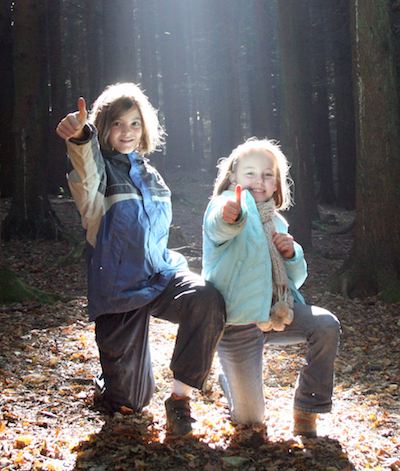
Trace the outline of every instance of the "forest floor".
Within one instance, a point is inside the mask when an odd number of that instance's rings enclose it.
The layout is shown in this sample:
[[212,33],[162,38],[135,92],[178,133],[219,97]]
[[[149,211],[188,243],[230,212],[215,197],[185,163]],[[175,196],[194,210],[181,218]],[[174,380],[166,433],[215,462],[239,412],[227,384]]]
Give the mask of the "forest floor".
[[[150,338],[156,388],[152,401],[141,413],[133,415],[111,414],[94,406],[92,378],[99,372],[98,354],[94,337],[94,325],[87,320],[86,279],[85,261],[81,258],[69,265],[61,261],[74,246],[70,241],[14,240],[3,244],[4,255],[10,266],[19,277],[34,287],[74,298],[50,305],[30,303],[0,307],[0,470],[84,470],[97,471],[120,470],[290,470],[313,471],[400,470],[400,306],[381,302],[378,297],[351,300],[329,292],[329,281],[347,255],[352,243],[352,233],[337,233],[353,219],[354,214],[320,206],[321,221],[313,231],[313,250],[306,252],[310,275],[301,291],[308,303],[325,307],[337,315],[342,323],[341,345],[336,362],[336,377],[333,412],[321,416],[318,423],[320,438],[305,440],[294,438],[291,433],[292,396],[298,371],[304,363],[305,345],[265,348],[264,386],[267,406],[268,443],[238,446],[230,423],[226,400],[216,380],[217,356],[205,392],[195,392],[191,411],[196,420],[194,439],[168,440],[165,435],[165,417],[164,400],[169,396],[172,377],[169,366],[177,326],[158,320],[151,320]],[[201,233],[202,215],[212,189],[206,175],[195,178],[172,175],[166,179],[173,192],[174,225],[182,227],[181,239],[172,244],[186,255],[193,270],[199,271],[201,266]],[[53,198],[53,207],[67,230],[78,238],[84,237],[74,204],[69,198]],[[0,206],[2,217],[6,216],[10,201],[3,198]]]

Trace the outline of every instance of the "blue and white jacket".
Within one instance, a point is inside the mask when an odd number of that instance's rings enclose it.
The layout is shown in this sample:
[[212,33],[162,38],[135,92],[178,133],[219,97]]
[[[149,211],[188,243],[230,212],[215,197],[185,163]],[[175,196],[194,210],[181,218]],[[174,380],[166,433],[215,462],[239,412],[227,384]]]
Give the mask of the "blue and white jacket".
[[[203,226],[203,274],[206,280],[210,280],[225,298],[227,311],[227,324],[242,325],[264,321],[268,321],[273,291],[271,260],[266,237],[259,213],[254,198],[246,189],[242,194],[241,204],[242,210],[242,216],[238,223],[232,224],[225,223],[222,218],[222,209],[227,200],[235,200],[235,192],[225,191],[221,195],[212,199],[206,209]],[[305,303],[303,298],[298,289],[304,282],[307,276],[307,268],[302,247],[295,241],[295,256],[291,259],[284,259],[284,262],[295,302]],[[282,216],[278,215],[273,219],[278,233],[288,233],[288,225]]]
[[150,165],[148,160],[138,156],[136,152],[130,154],[108,153],[100,151],[96,128],[90,124],[90,137],[84,141],[71,140],[67,142],[68,154],[74,169],[68,174],[68,181],[71,192],[80,213],[86,234],[88,262],[88,295],[89,319],[93,320],[100,315],[105,314],[127,312],[146,305],[162,292],[174,274],[179,271],[187,269],[187,262],[181,254],[171,251],[167,247],[170,226],[172,218],[171,193],[157,170]]

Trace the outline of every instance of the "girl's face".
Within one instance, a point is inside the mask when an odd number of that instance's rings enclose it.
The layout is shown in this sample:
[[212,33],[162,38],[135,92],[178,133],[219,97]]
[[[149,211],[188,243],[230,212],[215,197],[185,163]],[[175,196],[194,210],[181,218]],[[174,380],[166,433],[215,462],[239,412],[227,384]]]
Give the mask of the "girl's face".
[[231,176],[231,183],[240,184],[242,188],[249,190],[257,203],[261,202],[265,202],[269,200],[277,189],[277,168],[275,158],[268,151],[250,151],[249,153],[239,157],[237,161],[235,172]]
[[116,119],[111,125],[111,130],[108,139],[109,144],[117,151],[121,153],[126,154],[133,152],[138,148],[143,131],[142,120],[141,115],[138,108],[131,108],[128,112]]

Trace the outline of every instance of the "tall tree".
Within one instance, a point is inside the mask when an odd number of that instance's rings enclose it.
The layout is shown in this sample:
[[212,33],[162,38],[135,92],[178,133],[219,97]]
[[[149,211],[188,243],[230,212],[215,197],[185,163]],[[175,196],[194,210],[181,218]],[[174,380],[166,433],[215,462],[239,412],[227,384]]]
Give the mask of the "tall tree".
[[49,75],[49,113],[50,111],[49,123],[48,144],[47,149],[49,150],[46,161],[46,170],[47,193],[52,194],[58,194],[59,187],[66,188],[65,167],[65,143],[55,134],[55,129],[58,123],[65,115],[66,106],[65,93],[65,81],[62,67],[59,66],[62,62],[61,13],[61,4],[60,0],[47,0],[48,8],[46,18],[46,40],[45,47],[47,51],[47,56]]
[[350,0],[351,26],[356,112],[357,163],[356,208],[357,216],[354,243],[350,256],[342,268],[340,285],[348,295],[371,295],[380,292],[384,298],[400,301],[400,215],[398,208],[400,197],[400,134],[399,101],[397,87],[395,58],[392,35],[390,2],[383,0],[376,0],[372,2],[360,2],[356,0]]
[[[279,138],[279,121],[277,115],[278,76],[277,72],[277,44],[276,13],[274,7],[275,3],[263,0],[253,0],[250,4],[251,8],[249,17],[250,21],[247,28],[247,65],[246,63],[250,107],[251,129],[251,134],[259,138],[267,137],[277,139]],[[249,9],[249,5],[246,1],[245,8]]]
[[328,69],[327,41],[330,36],[330,30],[331,20],[327,6],[328,2],[325,0],[310,0],[311,26],[311,44],[310,48],[313,76],[313,135],[315,159],[315,166],[316,174],[319,184],[318,199],[321,203],[330,204],[334,203],[336,199],[334,189],[332,156],[330,122],[330,105],[328,95],[328,78],[327,67]]
[[133,1],[121,0],[102,0],[103,6],[103,28],[104,68],[104,74],[105,86],[117,82],[127,82],[136,81],[137,77],[134,59],[134,51],[135,37],[133,29],[134,17],[134,8]]
[[356,146],[354,105],[352,71],[352,56],[350,36],[349,0],[338,0],[331,3],[334,33],[332,38],[333,44],[334,77],[335,115],[336,139],[336,149],[338,165],[338,185],[337,196],[339,204],[347,210],[355,209],[356,177]]
[[212,158],[210,162],[210,171],[215,173],[215,163],[220,157],[228,156],[233,148],[243,141],[243,135],[241,127],[241,109],[239,88],[238,51],[235,47],[237,43],[239,14],[239,0],[229,2],[216,2],[208,0],[204,3],[205,13],[206,32],[208,39],[207,50],[208,64],[207,68],[209,93],[209,111],[211,128],[210,132]]
[[193,168],[193,153],[191,137],[189,98],[189,86],[187,68],[187,31],[188,13],[186,0],[164,0],[158,3],[161,66],[163,111],[165,118],[165,124],[168,135],[166,148],[168,161],[183,168],[189,169]]
[[42,34],[46,31],[46,0],[20,0],[14,4],[14,66],[15,98],[14,121],[15,149],[15,162],[16,174],[11,208],[3,226],[3,236],[7,238],[14,236],[54,236],[56,228],[54,224],[55,218],[47,196],[46,180],[43,175],[46,164],[45,134],[49,133],[48,109],[49,109],[46,41]]
[[103,54],[104,50],[103,45],[103,26],[102,22],[103,14],[103,4],[97,0],[85,0],[84,5],[85,31],[85,43],[87,46],[89,53],[87,56],[88,68],[89,94],[87,97],[88,103],[92,103],[100,94],[104,88],[104,61]]
[[159,75],[157,33],[158,18],[156,4],[156,0],[148,0],[146,1],[136,0],[135,17],[139,38],[139,54],[141,78],[141,83],[152,105],[158,109],[160,101],[159,94]]
[[307,2],[300,2],[296,0],[278,0],[279,33],[281,57],[281,93],[282,97],[281,120],[281,130],[283,150],[292,164],[292,176],[295,182],[295,189],[294,193],[295,205],[290,212],[291,231],[297,241],[306,248],[311,246],[311,220],[316,211],[313,182],[313,153],[311,119],[311,78],[308,45],[309,19]]
[[0,87],[2,91],[2,101],[0,109],[0,166],[1,170],[0,185],[0,195],[4,197],[8,197],[12,195],[13,182],[14,176],[14,157],[15,153],[13,127],[12,129],[14,101],[13,56],[12,0],[2,2],[0,9]]

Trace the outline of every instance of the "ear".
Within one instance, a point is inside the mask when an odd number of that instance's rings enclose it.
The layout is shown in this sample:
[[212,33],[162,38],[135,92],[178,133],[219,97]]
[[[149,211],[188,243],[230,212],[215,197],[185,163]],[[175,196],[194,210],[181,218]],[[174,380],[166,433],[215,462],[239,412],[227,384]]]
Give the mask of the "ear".
[[232,184],[236,184],[235,177],[234,173],[230,172],[229,175],[229,182]]

